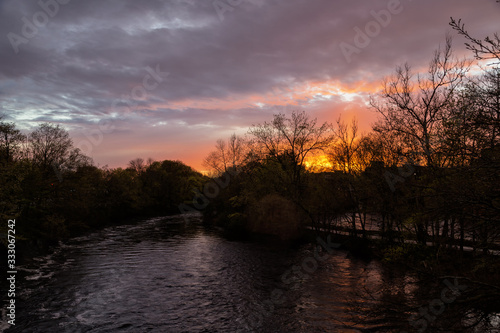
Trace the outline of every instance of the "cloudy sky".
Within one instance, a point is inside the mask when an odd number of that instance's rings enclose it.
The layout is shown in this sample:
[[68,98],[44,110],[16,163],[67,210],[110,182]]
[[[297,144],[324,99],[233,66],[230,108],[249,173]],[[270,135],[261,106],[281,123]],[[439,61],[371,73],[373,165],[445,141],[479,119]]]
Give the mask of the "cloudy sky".
[[453,35],[456,55],[470,56],[463,45],[464,40],[455,34],[448,25],[450,16],[462,19],[472,35],[482,38],[500,30],[500,4],[493,0],[361,0],[355,1],[339,0],[94,0],[0,0],[0,114],[24,131],[29,131],[42,122],[57,123],[69,130],[76,145],[93,158],[97,165],[124,166],[133,158],[178,159],[202,171],[201,161],[218,138],[226,138],[232,133],[245,134],[249,126],[271,119],[273,113],[305,110],[320,121],[333,121],[341,114],[345,119],[356,115],[363,129],[368,130],[376,115],[366,107],[367,96],[378,91],[382,77],[392,73],[396,65],[408,62],[414,68],[426,68],[434,50],[444,41],[447,32]]

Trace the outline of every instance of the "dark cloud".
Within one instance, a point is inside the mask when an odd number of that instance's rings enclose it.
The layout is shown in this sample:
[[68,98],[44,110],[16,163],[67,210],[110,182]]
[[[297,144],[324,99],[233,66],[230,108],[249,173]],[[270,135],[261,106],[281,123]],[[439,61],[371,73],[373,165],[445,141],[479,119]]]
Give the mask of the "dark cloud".
[[[104,119],[116,125],[114,132],[105,134],[108,144],[102,143],[92,151],[103,158],[101,164],[122,163],[125,158],[133,158],[138,147],[154,146],[179,141],[178,136],[187,141],[203,143],[228,133],[268,119],[273,112],[297,108],[305,109],[332,120],[349,105],[334,94],[342,94],[342,87],[349,91],[362,82],[372,84],[391,72],[397,64],[408,62],[418,68],[427,64],[434,50],[450,30],[448,24],[450,16],[463,19],[472,34],[480,38],[497,31],[500,5],[493,0],[481,0],[472,4],[466,0],[419,1],[401,0],[398,11],[370,40],[347,60],[340,46],[342,42],[355,46],[356,27],[363,30],[375,19],[373,13],[384,11],[397,0],[356,1],[304,0],[245,0],[239,5],[223,13],[223,21],[214,6],[215,1],[178,0],[174,1],[93,0],[73,1],[54,7],[55,0],[44,1],[52,12],[42,26],[36,26],[36,20],[43,20],[45,14],[38,1],[0,0],[0,111],[26,129],[43,121],[59,122],[82,137]],[[107,148],[123,133],[136,140],[128,140],[131,154],[105,158]],[[169,73],[152,89],[142,90],[150,68]],[[328,96],[313,96],[310,87],[323,82],[339,86]],[[457,37],[455,42],[457,53],[466,54],[462,39]],[[24,37],[26,21],[35,25],[36,32]],[[12,47],[13,34],[23,39],[19,45]]]

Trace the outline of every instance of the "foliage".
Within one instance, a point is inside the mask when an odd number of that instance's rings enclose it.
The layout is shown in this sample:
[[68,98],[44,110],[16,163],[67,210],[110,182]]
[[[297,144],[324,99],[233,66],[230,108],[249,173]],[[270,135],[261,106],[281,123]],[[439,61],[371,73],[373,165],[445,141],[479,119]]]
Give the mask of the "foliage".
[[389,263],[399,263],[403,262],[412,263],[424,263],[427,261],[432,260],[435,256],[432,249],[428,247],[422,245],[416,244],[398,244],[385,248],[382,255],[382,261]]
[[28,136],[28,145],[21,145],[25,137],[13,124],[0,122],[0,218],[5,221],[9,219],[17,219],[16,230],[20,240],[24,240],[31,244],[48,244],[116,220],[137,216],[170,214],[178,212],[177,205],[183,201],[192,198],[192,189],[200,187],[204,179],[202,175],[178,161],[149,161],[145,165],[141,159],[132,160],[130,168],[104,169],[93,166],[91,160],[75,149],[68,133],[59,126],[43,123]]
[[[473,75],[468,72],[470,62],[453,57],[451,38],[447,38],[445,45],[434,53],[426,73],[414,72],[409,64],[397,67],[395,75],[385,80],[381,94],[372,98],[371,105],[381,116],[370,134],[359,134],[355,118],[347,124],[339,117],[335,127],[327,123],[319,125],[304,112],[274,115],[272,121],[254,125],[249,130],[249,138],[241,142],[240,150],[246,153],[237,166],[239,173],[221,193],[211,201],[205,213],[206,219],[223,226],[234,216],[249,231],[288,234],[297,228],[307,226],[317,231],[347,232],[353,237],[365,237],[374,232],[390,243],[416,242],[423,247],[429,243],[439,248],[458,247],[462,250],[467,246],[487,252],[500,247],[500,173],[499,157],[500,133],[500,73],[497,67],[486,69],[482,75]],[[332,169],[314,173],[304,167],[305,157],[315,153],[326,154],[333,165]],[[227,141],[218,140],[219,153],[209,155],[214,171],[226,170],[216,165],[227,165]],[[375,224],[375,230],[369,230],[369,223]],[[298,223],[290,215],[298,216]]]

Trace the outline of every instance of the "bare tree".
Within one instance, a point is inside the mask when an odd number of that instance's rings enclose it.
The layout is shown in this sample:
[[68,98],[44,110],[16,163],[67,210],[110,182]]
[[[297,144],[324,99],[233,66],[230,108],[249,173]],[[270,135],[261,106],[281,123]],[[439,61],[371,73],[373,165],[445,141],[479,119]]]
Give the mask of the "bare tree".
[[146,166],[144,159],[140,158],[137,158],[130,161],[129,162],[129,167],[139,173],[145,170]]
[[254,148],[261,154],[262,158],[269,158],[273,159],[282,165],[291,167],[291,173],[292,183],[298,185],[300,184],[301,173],[304,168],[304,163],[307,156],[316,152],[325,150],[334,141],[334,133],[333,128],[329,123],[325,122],[321,126],[317,126],[317,119],[310,119],[308,115],[304,112],[293,112],[289,119],[283,114],[274,115],[273,121],[258,125],[254,125],[250,128],[249,132],[253,139]]
[[484,148],[495,148],[500,142],[500,68],[497,67],[487,71],[475,82],[473,90],[479,98],[478,99],[478,111],[476,124],[476,128],[481,129],[484,135]]
[[451,27],[459,33],[457,34],[464,36],[469,42],[465,43],[466,47],[474,53],[476,59],[481,60],[495,59],[499,61],[500,65],[500,37],[498,33],[494,33],[493,38],[488,36],[482,40],[474,38],[469,34],[465,28],[465,24],[462,23],[460,18],[457,22],[454,18],[449,18],[451,19],[450,24]]
[[33,132],[29,136],[29,146],[31,158],[34,164],[41,168],[46,170],[54,168],[58,170],[67,169],[73,169],[79,165],[91,163],[91,159],[81,154],[79,149],[74,148],[72,141],[67,131],[57,125],[47,123],[43,123]]
[[204,159],[203,165],[208,168],[217,175],[219,175],[230,170],[236,171],[245,161],[248,153],[247,145],[244,139],[233,133],[227,141],[221,139],[217,140],[214,151],[210,152],[208,156]]
[[500,68],[494,68],[486,71],[483,75],[472,77],[466,87],[460,91],[455,101],[447,111],[441,136],[451,165],[467,165],[473,159],[479,157],[484,149],[494,149],[500,142]]
[[246,157],[247,149],[246,150],[245,140],[233,134],[228,140],[228,155],[230,166],[231,168],[235,169],[241,165],[245,161]]
[[406,146],[406,154],[415,154],[415,159],[421,157],[428,166],[438,166],[441,162],[438,155],[439,145],[438,134],[441,129],[443,117],[446,108],[453,100],[454,95],[462,83],[470,65],[464,60],[458,60],[453,57],[451,37],[447,37],[444,49],[439,48],[431,61],[425,76],[419,74],[415,76],[408,64],[398,67],[394,76],[384,81],[381,99],[371,98],[371,106],[382,115],[382,120],[377,123],[374,129],[382,133],[395,133]]
[[358,133],[358,123],[356,118],[353,118],[350,124],[347,124],[339,117],[336,122],[337,124],[336,139],[329,152],[329,155],[333,165],[345,172],[351,174],[362,170],[358,159],[361,147],[361,138]]
[[362,137],[359,144],[361,145],[358,155],[358,163],[360,163],[363,169],[375,163],[381,163],[385,166],[392,166],[401,164],[401,151],[403,150],[402,145],[394,134],[388,133],[383,133],[373,131]]

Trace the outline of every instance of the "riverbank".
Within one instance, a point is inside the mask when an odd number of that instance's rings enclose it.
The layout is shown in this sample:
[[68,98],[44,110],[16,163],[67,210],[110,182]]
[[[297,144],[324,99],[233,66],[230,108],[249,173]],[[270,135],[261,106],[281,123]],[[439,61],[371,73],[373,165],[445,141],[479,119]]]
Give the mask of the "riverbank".
[[[442,321],[453,327],[454,323],[460,322],[474,314],[470,322],[470,327],[485,325],[492,322],[498,323],[500,316],[500,260],[498,255],[488,254],[478,251],[460,251],[454,248],[405,243],[386,242],[380,239],[365,239],[336,234],[331,236],[332,242],[337,242],[341,244],[340,248],[348,251],[353,256],[369,261],[375,260],[381,263],[385,270],[402,272],[414,276],[416,280],[408,284],[405,288],[413,288],[415,283],[433,286],[436,296],[430,295],[428,301],[415,302],[412,307],[399,307],[399,311],[404,311],[415,314],[429,306],[428,302],[433,302],[453,309]],[[455,290],[460,297],[455,304],[448,305],[439,300],[439,288],[443,288],[443,284],[463,286],[463,290]],[[394,308],[394,304],[381,304],[389,308]],[[485,329],[476,332],[491,332]],[[432,326],[432,322],[426,324]]]

